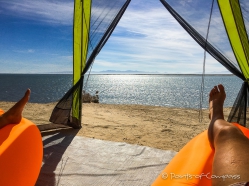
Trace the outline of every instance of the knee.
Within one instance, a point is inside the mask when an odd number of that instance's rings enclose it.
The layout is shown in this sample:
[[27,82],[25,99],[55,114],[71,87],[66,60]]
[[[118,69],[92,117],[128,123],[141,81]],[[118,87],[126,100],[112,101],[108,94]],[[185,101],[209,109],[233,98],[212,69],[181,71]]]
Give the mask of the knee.
[[225,125],[227,126],[223,126],[219,128],[219,131],[217,135],[218,138],[224,138],[222,139],[226,138],[231,139],[233,137],[237,137],[243,135],[243,134],[240,130],[240,129],[233,125]]

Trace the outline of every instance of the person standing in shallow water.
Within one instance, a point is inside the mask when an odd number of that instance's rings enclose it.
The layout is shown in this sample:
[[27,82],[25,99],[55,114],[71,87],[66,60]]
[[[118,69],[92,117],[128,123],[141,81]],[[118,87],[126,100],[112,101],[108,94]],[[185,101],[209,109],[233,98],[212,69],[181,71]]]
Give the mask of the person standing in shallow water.
[[208,130],[208,136],[211,147],[213,148],[215,152],[213,161],[212,172],[213,175],[240,175],[240,182],[238,182],[238,179],[228,179],[217,178],[212,180],[212,185],[215,186],[249,186],[249,157],[248,159],[249,151],[249,140],[241,131],[241,130],[232,124],[224,120],[223,106],[226,96],[225,90],[223,85],[219,84],[220,85],[214,87],[210,92],[209,97],[209,101],[210,117],[211,121]]
[[0,115],[0,129],[9,124],[16,124],[20,123],[20,122],[22,118],[22,112],[25,106],[29,99],[31,91],[29,90],[31,89],[27,89],[27,92],[26,90],[25,94],[22,99],[21,99],[12,107],[6,112],[4,114]]

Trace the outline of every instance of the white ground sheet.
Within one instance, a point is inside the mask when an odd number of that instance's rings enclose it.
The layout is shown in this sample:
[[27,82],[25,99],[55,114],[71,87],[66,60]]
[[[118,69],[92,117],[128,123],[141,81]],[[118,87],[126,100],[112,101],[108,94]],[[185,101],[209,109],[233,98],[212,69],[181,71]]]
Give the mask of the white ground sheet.
[[36,186],[98,186],[147,186],[152,184],[153,182],[165,167],[176,153],[176,152],[168,150],[162,150],[143,146],[127,144],[127,143],[107,141],[71,135],[64,135],[58,132],[58,133],[46,136],[43,137],[44,151],[42,168],[39,177],[37,181]]

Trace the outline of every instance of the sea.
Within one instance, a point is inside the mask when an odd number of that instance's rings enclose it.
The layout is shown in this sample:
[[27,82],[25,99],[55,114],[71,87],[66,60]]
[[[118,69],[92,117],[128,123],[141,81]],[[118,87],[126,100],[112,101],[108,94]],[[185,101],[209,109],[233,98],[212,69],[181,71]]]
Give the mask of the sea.
[[[90,75],[86,75],[83,86],[84,90],[93,95],[99,90],[99,102],[105,104],[134,104],[160,106],[167,107],[190,108],[208,108],[208,95],[210,90],[217,84],[223,84],[225,88],[227,96],[225,103],[225,107],[231,107],[234,102],[242,84],[242,80],[233,75],[205,75],[204,78],[200,75],[185,75],[181,74],[169,75],[144,75],[133,75],[113,75],[94,74]],[[72,74],[0,74],[0,101],[18,101],[22,96],[27,88],[31,88],[31,93],[30,102],[35,103],[46,103],[59,101],[63,96],[72,86]],[[204,82],[204,92],[201,91],[202,82]]]

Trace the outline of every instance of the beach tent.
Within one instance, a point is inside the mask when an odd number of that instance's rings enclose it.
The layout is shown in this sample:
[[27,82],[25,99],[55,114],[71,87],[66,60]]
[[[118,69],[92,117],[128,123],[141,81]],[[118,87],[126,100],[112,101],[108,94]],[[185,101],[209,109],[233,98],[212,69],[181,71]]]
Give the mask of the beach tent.
[[84,75],[90,68],[96,56],[100,51],[110,36],[126,9],[130,2],[130,0],[75,0],[74,3],[73,47],[73,86],[64,96],[58,103],[55,107],[53,111],[51,116],[50,121],[54,123],[68,125],[74,128],[81,128],[81,118],[82,96],[82,90]]
[[179,23],[199,45],[232,73],[244,81],[239,92],[227,121],[236,122],[246,127],[246,117],[248,97],[249,64],[249,45],[248,41],[249,17],[249,2],[246,0],[193,0],[189,1],[171,0],[160,0],[165,7]]
[[[205,50],[232,73],[244,81],[232,109],[228,119],[229,121],[239,123],[244,126],[246,125],[247,97],[249,73],[248,69],[249,47],[248,40],[249,2],[245,0],[193,0],[189,1],[175,0],[160,0],[165,7],[194,40]],[[90,68],[95,58],[110,36],[130,2],[130,0],[75,0],[74,11],[74,32],[73,57],[74,69],[73,86],[58,103],[54,109],[50,119],[50,122],[68,125],[74,128],[81,128],[81,123],[82,87],[84,75]],[[205,66],[205,59],[203,65]]]

